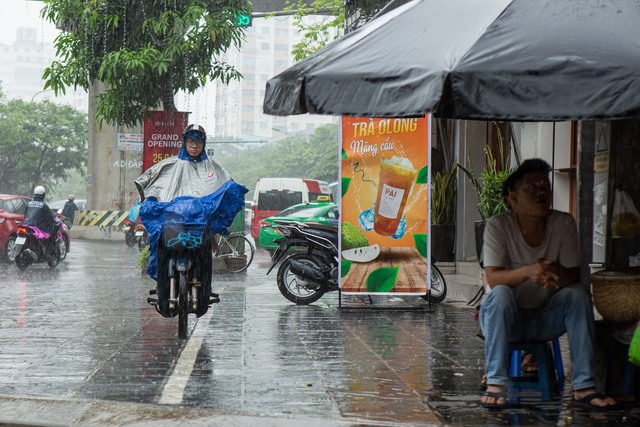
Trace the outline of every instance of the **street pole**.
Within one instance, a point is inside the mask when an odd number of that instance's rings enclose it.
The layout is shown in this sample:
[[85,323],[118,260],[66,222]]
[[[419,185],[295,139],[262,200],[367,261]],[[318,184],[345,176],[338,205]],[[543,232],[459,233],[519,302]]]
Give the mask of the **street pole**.
[[34,102],[34,98],[38,95],[45,92],[53,91],[53,89],[45,89],[47,90],[43,90],[35,93],[32,97],[30,102]]

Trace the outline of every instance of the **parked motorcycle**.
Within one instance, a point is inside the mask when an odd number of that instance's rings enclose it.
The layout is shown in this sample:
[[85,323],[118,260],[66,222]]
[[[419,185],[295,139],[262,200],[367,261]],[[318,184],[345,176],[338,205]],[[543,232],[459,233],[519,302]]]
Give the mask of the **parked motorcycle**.
[[135,237],[139,250],[141,250],[142,251],[145,247],[149,245],[149,238],[148,233],[145,227],[141,224],[137,224],[135,227],[135,234],[134,232]]
[[[338,290],[338,269],[339,261],[337,228],[318,224],[295,222],[277,221],[271,226],[284,237],[275,240],[279,245],[272,257],[272,265],[267,274],[271,272],[278,263],[283,260],[277,272],[277,280],[278,288],[284,297],[298,305],[306,305],[315,302],[327,292]],[[303,250],[303,252],[291,254],[294,250]]]
[[[284,237],[275,240],[279,245],[272,257],[272,265],[267,273],[268,275],[279,262],[283,260],[278,270],[277,277],[278,287],[283,296],[290,301],[299,305],[306,305],[315,302],[326,292],[335,291],[339,289],[338,267],[339,263],[337,228],[318,224],[295,222],[277,221],[271,226]],[[445,298],[447,293],[446,280],[436,265],[431,264],[431,291],[421,297],[431,303],[441,303]],[[295,249],[298,253],[290,255]]]
[[62,247],[66,247],[65,243],[59,231],[54,244],[52,244],[43,236],[41,231],[33,227],[27,226],[20,226],[17,231],[17,236],[14,247],[15,263],[19,269],[24,270],[34,263],[46,262],[52,268],[56,267],[61,260],[61,253]]
[[218,295],[211,293],[211,234],[204,228],[166,225],[159,241],[157,268],[158,276],[158,287],[149,291],[152,296],[147,299],[148,303],[154,306],[159,313],[165,317],[173,317],[178,316],[178,334],[181,339],[187,338],[188,314],[193,312],[198,318],[207,312],[210,304],[219,302]]
[[128,219],[124,219],[124,225],[123,229],[125,234],[125,241],[127,245],[127,246],[132,247],[138,242],[136,237],[135,234],[135,223],[134,223]]

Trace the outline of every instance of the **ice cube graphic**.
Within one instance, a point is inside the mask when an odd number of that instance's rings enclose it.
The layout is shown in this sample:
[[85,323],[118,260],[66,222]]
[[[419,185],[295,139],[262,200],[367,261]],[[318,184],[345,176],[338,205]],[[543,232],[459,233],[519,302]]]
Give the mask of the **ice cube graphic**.
[[[359,225],[363,231],[370,231],[374,229],[374,222],[375,202],[373,207],[365,210],[359,215],[358,220]],[[400,221],[395,233],[390,237],[394,239],[399,239],[403,237],[405,233],[406,229],[406,220],[404,214]]]
[[406,220],[404,215],[403,215],[400,221],[395,233],[391,236],[389,236],[393,239],[399,239],[403,237],[405,233],[406,229]]
[[372,208],[364,210],[359,216],[358,221],[359,226],[365,231],[370,231],[374,229],[374,221],[375,203]]

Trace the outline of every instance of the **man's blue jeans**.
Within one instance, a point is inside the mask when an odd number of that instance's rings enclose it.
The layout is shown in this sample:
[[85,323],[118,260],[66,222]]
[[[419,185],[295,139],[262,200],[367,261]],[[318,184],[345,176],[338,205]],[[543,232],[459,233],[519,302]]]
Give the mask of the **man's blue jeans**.
[[579,282],[562,288],[553,294],[543,305],[536,309],[518,309],[512,288],[502,285],[495,286],[481,305],[479,318],[480,324],[485,340],[485,349],[487,384],[492,385],[506,386],[508,378],[508,343],[519,341],[549,341],[567,333],[572,367],[572,382],[574,390],[595,387],[596,381],[594,376],[595,368],[594,343],[595,339],[593,311],[590,296]]

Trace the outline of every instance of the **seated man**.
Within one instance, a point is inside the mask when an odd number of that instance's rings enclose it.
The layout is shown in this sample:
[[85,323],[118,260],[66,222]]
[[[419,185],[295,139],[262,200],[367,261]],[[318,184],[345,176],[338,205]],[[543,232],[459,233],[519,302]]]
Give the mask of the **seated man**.
[[486,277],[490,290],[481,307],[479,315],[480,325],[485,338],[487,389],[480,399],[483,406],[500,408],[507,404],[505,389],[508,379],[508,343],[518,341],[548,341],[567,333],[571,357],[573,394],[574,404],[591,409],[607,410],[615,407],[616,401],[596,391],[594,344],[594,320],[590,295],[580,282],[580,264],[577,229],[574,219],[568,214],[551,209],[552,194],[549,178],[550,166],[542,159],[528,159],[509,178],[508,202],[511,210],[494,216],[487,223],[484,236],[483,258]]

